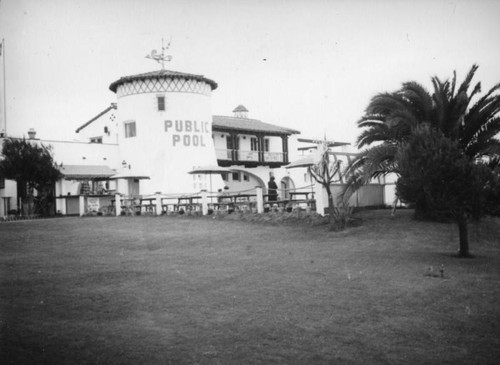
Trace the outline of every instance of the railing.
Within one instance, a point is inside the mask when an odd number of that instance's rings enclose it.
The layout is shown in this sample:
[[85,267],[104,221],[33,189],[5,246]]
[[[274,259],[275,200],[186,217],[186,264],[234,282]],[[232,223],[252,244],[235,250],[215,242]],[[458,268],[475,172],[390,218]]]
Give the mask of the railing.
[[[84,195],[74,196],[60,196],[64,204],[68,198],[78,199],[75,203],[79,215],[110,215],[115,216],[126,215],[130,216],[141,215],[152,215],[189,214],[204,215],[216,211],[251,211],[260,213],[271,210],[300,208],[315,209],[314,193],[306,189],[307,187],[284,190],[279,190],[281,198],[274,195],[274,199],[270,199],[268,194],[264,195],[262,186],[250,189],[228,193],[219,193],[203,191],[191,194],[162,194],[127,196],[121,194],[94,196]],[[62,214],[68,214],[67,210]]]
[[259,151],[244,151],[240,150],[239,153],[239,160],[244,161],[259,161]]
[[169,196],[165,196],[160,198],[161,200],[162,214],[167,214],[175,212],[177,213],[192,212],[201,212],[202,208],[201,195],[195,194],[185,194],[187,195]]
[[264,155],[264,161],[267,162],[284,162],[284,153],[280,152],[265,152]]
[[[216,149],[216,158],[220,160],[228,160],[251,161],[259,162],[259,151],[234,150],[228,149]],[[285,153],[281,152],[264,152],[264,162],[284,162]]]

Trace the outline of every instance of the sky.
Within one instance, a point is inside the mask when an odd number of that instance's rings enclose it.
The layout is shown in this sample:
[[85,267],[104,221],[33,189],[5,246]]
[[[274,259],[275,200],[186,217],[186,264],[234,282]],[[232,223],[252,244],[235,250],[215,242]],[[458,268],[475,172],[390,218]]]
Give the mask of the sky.
[[34,128],[42,139],[72,139],[74,130],[116,101],[116,95],[107,87],[121,77],[160,69],[160,65],[144,57],[154,49],[160,50],[162,38],[170,42],[169,54],[173,57],[166,69],[202,75],[217,82],[219,87],[212,93],[212,111],[214,115],[231,115],[236,105],[243,104],[249,111],[249,117],[301,131],[301,136],[307,138],[327,138],[331,140],[354,143],[360,131],[356,124],[372,97],[378,93],[397,90],[403,82],[413,80],[431,89],[431,76],[451,78],[455,69],[460,81],[475,62],[480,66],[475,79],[482,82],[483,92],[500,81],[500,1],[489,0],[449,1],[436,0],[413,1],[267,0],[0,0],[0,38],[4,39],[7,134],[19,136]]

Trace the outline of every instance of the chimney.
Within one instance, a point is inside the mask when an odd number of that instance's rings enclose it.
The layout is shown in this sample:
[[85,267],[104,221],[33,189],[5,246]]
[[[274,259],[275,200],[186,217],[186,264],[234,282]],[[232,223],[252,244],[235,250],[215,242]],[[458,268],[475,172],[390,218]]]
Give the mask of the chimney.
[[35,129],[31,128],[30,128],[28,132],[29,139],[35,139],[36,135],[36,133]]
[[234,116],[234,117],[241,118],[248,118],[248,111],[244,106],[240,104],[233,110]]

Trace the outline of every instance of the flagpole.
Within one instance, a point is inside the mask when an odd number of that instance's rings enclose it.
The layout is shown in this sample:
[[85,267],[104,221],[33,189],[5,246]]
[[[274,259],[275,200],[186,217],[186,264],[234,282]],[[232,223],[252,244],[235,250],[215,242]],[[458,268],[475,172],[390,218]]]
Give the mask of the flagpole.
[[6,40],[2,39],[1,53],[3,65],[3,102],[4,122],[4,136],[7,137],[7,115],[6,108],[7,110],[6,99],[6,85],[5,58],[5,41]]

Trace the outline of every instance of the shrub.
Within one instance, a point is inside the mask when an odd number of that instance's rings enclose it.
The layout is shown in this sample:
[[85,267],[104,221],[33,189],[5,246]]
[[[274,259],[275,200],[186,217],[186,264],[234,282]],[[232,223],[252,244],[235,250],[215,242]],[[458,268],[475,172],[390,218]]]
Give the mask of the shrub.
[[352,219],[353,209],[348,202],[342,201],[341,203],[333,208],[333,216],[330,218],[334,221],[333,227],[338,231],[345,229],[348,224]]

